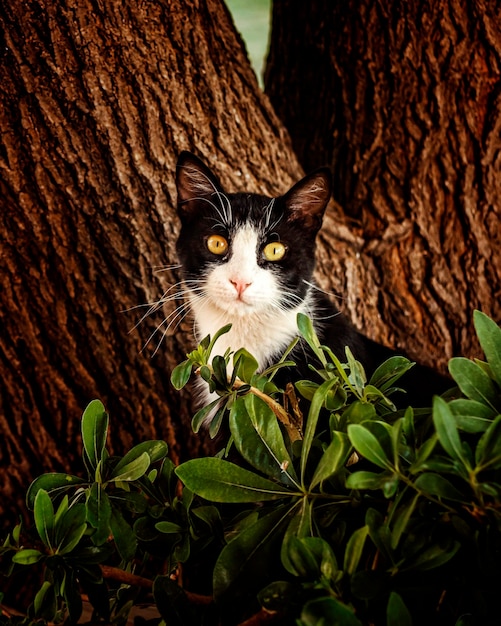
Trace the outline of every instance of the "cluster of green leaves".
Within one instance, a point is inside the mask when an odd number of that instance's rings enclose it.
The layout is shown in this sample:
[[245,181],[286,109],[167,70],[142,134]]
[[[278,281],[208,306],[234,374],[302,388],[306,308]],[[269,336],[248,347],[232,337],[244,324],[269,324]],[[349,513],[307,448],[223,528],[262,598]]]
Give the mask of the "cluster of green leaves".
[[244,616],[260,608],[283,615],[284,622],[305,626],[327,624],[404,626],[423,623],[467,625],[471,623],[494,624],[490,609],[497,606],[496,585],[500,575],[501,429],[501,328],[477,311],[473,322],[487,361],[453,358],[448,368],[458,387],[455,394],[434,398],[433,407],[398,410],[393,401],[399,378],[413,366],[406,358],[394,357],[382,364],[368,381],[363,368],[348,350],[343,364],[327,346],[321,346],[308,317],[298,316],[298,331],[315,356],[310,380],[301,380],[283,394],[274,381],[276,370],[294,365],[287,359],[293,344],[279,363],[260,373],[255,358],[245,350],[211,357],[215,341],[227,328],[204,340],[172,373],[173,386],[183,388],[195,370],[216,398],[193,417],[194,431],[211,415],[211,436],[228,431],[228,440],[217,457],[192,459],[175,468],[168,458],[165,442],[151,441],[139,444],[123,457],[110,456],[106,448],[108,417],[100,401],[91,402],[82,419],[83,455],[87,478],[47,473],[33,482],[26,497],[35,519],[35,540],[19,526],[9,534],[2,549],[2,570],[11,575],[28,566],[41,569],[43,579],[29,609],[27,620],[61,621],[66,615],[75,623],[81,612],[80,590],[86,592],[99,617],[121,623],[140,592],[129,584],[109,583],[102,577],[103,562],[152,579],[154,600],[166,624],[210,623],[210,614],[196,609],[172,577],[182,563],[186,582],[202,563],[217,608],[214,624],[222,616]]
[[83,461],[87,472],[87,478],[61,473],[43,474],[30,485],[26,499],[28,508],[33,511],[35,526],[34,533],[24,532],[21,523],[8,535],[0,551],[3,574],[14,576],[27,566],[33,566],[41,573],[42,583],[28,608],[25,623],[44,621],[58,623],[66,619],[75,624],[82,614],[82,592],[87,595],[93,606],[97,617],[117,623],[123,623],[140,592],[129,584],[114,585],[104,579],[101,565],[111,563],[125,572],[141,573],[146,563],[156,557],[158,569],[165,573],[154,581],[153,592],[158,606],[165,606],[171,592],[170,575],[180,563],[188,559],[192,546],[212,540],[214,528],[220,518],[215,507],[199,507],[194,514],[194,523],[188,522],[193,496],[187,488],[178,498],[176,491],[178,482],[172,461],[167,458],[167,444],[162,441],[146,441],[135,446],[123,457],[111,456],[106,449],[109,419],[104,406],[98,399],[87,406],[82,418]]
[[[298,381],[295,388],[309,403],[304,432],[297,438],[289,436],[296,422],[292,415],[287,428],[277,421],[273,403],[262,393],[269,381],[257,372],[257,362],[249,355],[238,352],[229,375],[230,353],[220,358],[216,369],[208,366],[208,353],[191,353],[172,378],[178,386],[185,381],[179,373],[190,363],[199,374],[201,366],[207,368],[203,377],[220,396],[219,405],[229,411],[230,440],[250,469],[245,469],[222,458],[193,459],[175,470],[183,483],[199,496],[213,502],[254,504],[245,515],[241,513],[236,531],[232,529],[215,565],[213,581],[215,598],[222,602],[240,598],[241,590],[257,594],[264,609],[290,611],[291,597],[300,602],[298,624],[328,623],[361,624],[383,614],[387,624],[412,624],[411,615],[431,615],[439,611],[451,620],[464,597],[453,592],[462,584],[486,591],[475,610],[485,611],[492,588],[487,573],[500,575],[491,558],[479,568],[475,558],[486,551],[487,536],[492,550],[500,548],[496,535],[500,528],[501,406],[501,330],[486,316],[476,311],[475,327],[488,361],[482,362],[459,358],[450,361],[450,371],[463,397],[447,401],[436,396],[432,409],[398,411],[391,399],[399,378],[413,366],[406,358],[394,357],[382,364],[367,383],[364,369],[347,350],[347,364],[342,364],[328,347],[320,345],[309,319],[301,315],[298,320],[299,331],[318,359],[314,381]],[[440,588],[429,591],[430,571],[437,575]],[[237,394],[236,379],[245,385],[247,394]],[[281,563],[281,573],[266,565],[269,561]],[[464,563],[459,575],[452,563]],[[443,572],[453,572],[449,581]]]

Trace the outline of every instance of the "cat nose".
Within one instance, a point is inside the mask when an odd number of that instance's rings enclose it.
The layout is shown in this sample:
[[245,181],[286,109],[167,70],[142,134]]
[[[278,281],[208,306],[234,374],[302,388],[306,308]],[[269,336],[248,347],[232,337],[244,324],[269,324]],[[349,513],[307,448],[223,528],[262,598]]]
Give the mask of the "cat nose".
[[236,291],[239,297],[240,297],[245,290],[253,283],[249,282],[245,279],[230,279],[230,283],[232,284]]

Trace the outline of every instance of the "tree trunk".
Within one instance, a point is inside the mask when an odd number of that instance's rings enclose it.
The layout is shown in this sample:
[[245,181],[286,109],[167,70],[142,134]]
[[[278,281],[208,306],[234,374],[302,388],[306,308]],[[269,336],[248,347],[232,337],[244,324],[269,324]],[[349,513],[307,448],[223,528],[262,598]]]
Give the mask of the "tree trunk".
[[259,88],[225,5],[219,0],[141,2],[130,0],[66,2],[4,0],[0,6],[0,259],[1,282],[0,299],[0,411],[3,514],[16,518],[19,512],[8,508],[22,499],[31,478],[46,470],[79,470],[74,461],[79,447],[80,414],[91,398],[100,397],[111,413],[110,447],[117,453],[146,438],[162,438],[168,442],[173,458],[197,456],[208,444],[192,435],[190,397],[174,391],[169,382],[170,371],[192,345],[190,320],[180,320],[153,355],[165,326],[147,342],[157,326],[181,303],[176,299],[133,328],[148,308],[132,308],[157,301],[179,281],[174,248],[178,226],[175,210],[174,171],[178,153],[185,148],[199,152],[230,189],[280,194],[302,174],[282,127]]
[[266,92],[290,133],[298,157],[307,170],[328,163],[334,171],[337,212],[332,212],[323,230],[319,274],[325,286],[333,286],[343,297],[342,303],[349,315],[367,334],[404,350],[425,363],[442,367],[453,354],[477,355],[478,347],[472,331],[472,311],[477,308],[501,321],[501,151],[501,7],[499,2],[452,0],[409,2],[367,0],[296,2],[285,0],[274,3],[271,47],[265,78]]

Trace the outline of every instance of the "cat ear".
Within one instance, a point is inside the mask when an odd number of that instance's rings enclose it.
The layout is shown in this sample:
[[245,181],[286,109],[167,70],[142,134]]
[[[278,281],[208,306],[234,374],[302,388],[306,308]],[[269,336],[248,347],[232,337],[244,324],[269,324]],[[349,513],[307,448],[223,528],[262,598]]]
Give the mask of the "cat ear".
[[318,230],[320,227],[325,209],[331,197],[332,177],[329,169],[325,167],[317,170],[305,177],[293,186],[283,197],[290,220],[297,220],[303,222],[307,228],[312,228]]
[[210,196],[214,193],[218,193],[222,192],[222,187],[218,179],[204,163],[200,159],[190,152],[184,151],[179,155],[176,171],[176,181],[178,197],[178,209],[180,213],[185,212],[189,212],[193,205],[192,201],[202,198]]

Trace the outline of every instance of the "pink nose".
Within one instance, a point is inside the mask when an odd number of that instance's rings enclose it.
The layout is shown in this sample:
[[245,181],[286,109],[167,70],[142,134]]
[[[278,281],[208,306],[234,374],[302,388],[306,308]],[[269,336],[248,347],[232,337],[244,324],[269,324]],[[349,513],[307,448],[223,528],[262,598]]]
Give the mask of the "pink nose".
[[244,279],[230,279],[230,283],[232,284],[240,298],[243,293],[252,283],[248,282]]

